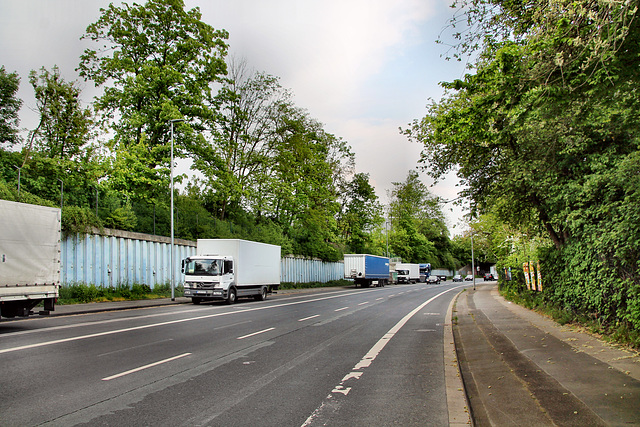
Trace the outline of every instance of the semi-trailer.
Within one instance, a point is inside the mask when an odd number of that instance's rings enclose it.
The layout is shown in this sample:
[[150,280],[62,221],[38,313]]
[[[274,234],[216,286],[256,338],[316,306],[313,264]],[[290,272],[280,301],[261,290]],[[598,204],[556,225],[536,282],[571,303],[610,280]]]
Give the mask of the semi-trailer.
[[54,310],[58,295],[60,284],[61,210],[57,208],[0,200],[0,294],[0,316],[9,318],[29,316],[38,304],[43,303],[43,309],[38,313],[44,315]]
[[365,254],[344,254],[344,277],[347,279],[353,279],[356,286],[367,287],[374,285],[377,286],[385,286],[389,281],[390,276],[389,263],[389,258],[380,256]]

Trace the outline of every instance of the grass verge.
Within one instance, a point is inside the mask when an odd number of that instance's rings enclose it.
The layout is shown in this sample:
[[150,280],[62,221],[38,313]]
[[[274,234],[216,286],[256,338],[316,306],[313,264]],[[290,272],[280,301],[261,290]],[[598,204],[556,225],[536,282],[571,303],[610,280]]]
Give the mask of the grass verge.
[[597,336],[607,342],[614,344],[623,346],[636,351],[640,351],[640,333],[624,324],[610,325],[601,322],[599,318],[595,317],[591,317],[584,314],[574,312],[563,308],[544,300],[539,292],[530,292],[520,293],[508,288],[500,290],[501,295],[506,299],[527,308],[535,311],[552,319],[561,325],[570,325]]
[[[98,302],[121,301],[166,298],[171,297],[171,291],[170,284],[158,284],[152,289],[148,285],[140,284],[135,284],[130,287],[126,285],[122,285],[107,287],[98,286],[81,283],[74,283],[60,288],[58,301],[57,304],[63,305]],[[294,283],[286,282],[280,284],[280,289],[302,289],[311,288],[348,286],[354,283],[345,279],[327,282]],[[183,288],[180,284],[174,291],[174,294],[177,298],[183,296]]]

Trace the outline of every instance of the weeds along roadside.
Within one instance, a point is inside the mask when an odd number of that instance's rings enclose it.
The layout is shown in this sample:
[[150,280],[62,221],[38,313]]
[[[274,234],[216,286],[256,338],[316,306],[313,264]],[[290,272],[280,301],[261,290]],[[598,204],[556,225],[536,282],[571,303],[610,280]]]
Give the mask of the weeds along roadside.
[[[59,293],[58,304],[63,305],[98,302],[120,301],[150,299],[167,298],[171,297],[171,288],[169,283],[165,284],[157,284],[152,289],[149,285],[143,284],[109,286],[97,286],[93,284],[77,283],[73,283],[61,287]],[[346,280],[334,280],[336,281],[322,282],[296,283],[285,282],[280,284],[280,289],[299,289],[348,286],[354,284],[350,281]],[[179,297],[183,296],[183,285],[178,285],[174,291],[175,296]]]

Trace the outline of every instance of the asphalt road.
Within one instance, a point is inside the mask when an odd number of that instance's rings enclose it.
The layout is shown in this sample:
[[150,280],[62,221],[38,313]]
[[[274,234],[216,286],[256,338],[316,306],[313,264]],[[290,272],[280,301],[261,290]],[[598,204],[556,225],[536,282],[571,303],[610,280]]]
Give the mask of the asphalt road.
[[0,426],[58,425],[293,426],[448,425],[443,356],[443,324],[450,301],[465,284],[447,282],[436,286],[423,284],[356,289],[272,297],[263,302],[243,300],[232,306],[222,304],[180,305],[84,315],[36,318],[0,323]]

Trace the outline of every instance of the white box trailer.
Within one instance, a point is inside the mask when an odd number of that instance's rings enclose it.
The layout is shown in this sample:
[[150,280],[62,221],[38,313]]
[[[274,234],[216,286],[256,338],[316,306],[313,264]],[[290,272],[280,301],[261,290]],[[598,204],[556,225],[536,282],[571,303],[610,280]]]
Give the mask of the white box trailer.
[[31,309],[44,301],[44,309],[39,314],[47,314],[54,309],[60,284],[61,211],[57,208],[0,200],[0,316],[11,318],[18,316],[25,317],[32,313]]
[[280,280],[281,246],[238,239],[197,239],[196,254],[182,261],[182,271],[185,275],[184,288],[184,296],[191,297],[194,304],[198,304],[203,301],[221,299],[231,304],[235,302],[237,298],[252,296],[258,300],[263,300],[280,286]]
[[398,283],[417,283],[420,279],[420,268],[419,264],[407,263],[396,263],[395,268],[396,273],[397,271],[397,279]]

